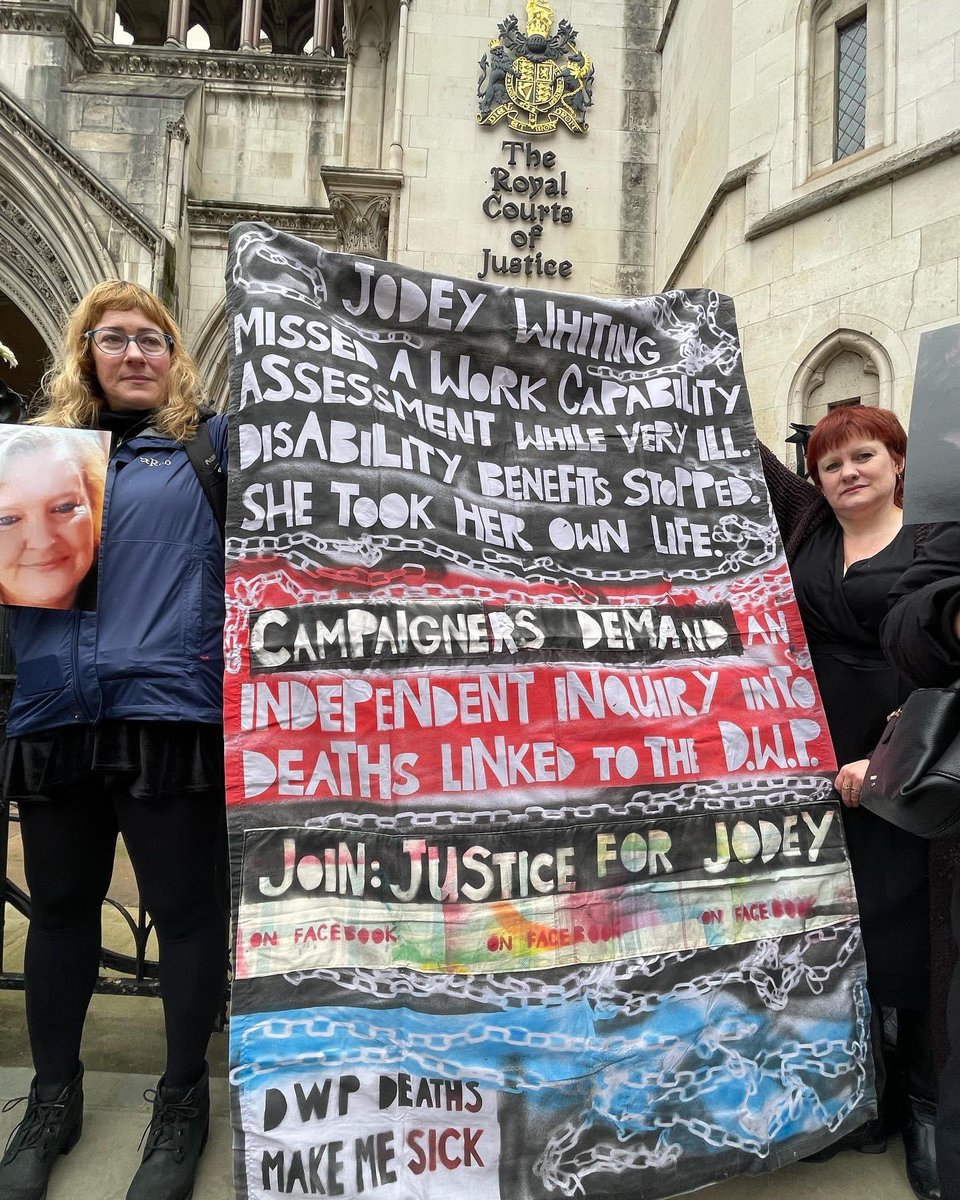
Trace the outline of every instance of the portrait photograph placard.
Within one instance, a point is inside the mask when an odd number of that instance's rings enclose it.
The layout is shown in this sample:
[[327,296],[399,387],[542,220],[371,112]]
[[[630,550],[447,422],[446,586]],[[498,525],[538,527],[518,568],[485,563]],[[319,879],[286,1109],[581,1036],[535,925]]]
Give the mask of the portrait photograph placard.
[[95,609],[105,481],[111,435],[100,430],[14,425],[0,427],[0,604],[60,610]]

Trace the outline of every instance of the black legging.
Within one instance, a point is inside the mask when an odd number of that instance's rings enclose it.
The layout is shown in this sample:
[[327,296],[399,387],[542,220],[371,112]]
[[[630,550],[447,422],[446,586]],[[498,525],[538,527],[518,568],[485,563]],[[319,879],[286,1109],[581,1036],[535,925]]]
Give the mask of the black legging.
[[157,932],[167,1049],[166,1082],[172,1087],[189,1087],[202,1075],[207,1045],[223,998],[226,960],[225,916],[218,896],[216,870],[223,828],[223,798],[212,793],[150,800],[137,799],[128,793],[121,776],[94,774],[67,799],[26,801],[19,805],[25,869],[32,905],[25,955],[26,1012],[32,1054],[39,1087],[46,1093],[69,1082],[77,1072],[84,1019],[98,974],[101,939],[101,906],[111,879],[118,831],[123,836],[139,885],[141,902],[152,918]]

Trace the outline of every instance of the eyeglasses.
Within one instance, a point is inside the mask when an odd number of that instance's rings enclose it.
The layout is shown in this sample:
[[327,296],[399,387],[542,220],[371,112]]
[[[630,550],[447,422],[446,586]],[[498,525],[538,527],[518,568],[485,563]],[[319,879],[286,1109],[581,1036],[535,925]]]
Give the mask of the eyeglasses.
[[121,355],[126,353],[130,342],[135,342],[142,353],[149,357],[159,357],[173,349],[173,339],[171,335],[157,331],[143,331],[135,335],[127,335],[115,329],[107,328],[99,328],[86,331],[84,337],[92,340],[99,350],[108,355]]

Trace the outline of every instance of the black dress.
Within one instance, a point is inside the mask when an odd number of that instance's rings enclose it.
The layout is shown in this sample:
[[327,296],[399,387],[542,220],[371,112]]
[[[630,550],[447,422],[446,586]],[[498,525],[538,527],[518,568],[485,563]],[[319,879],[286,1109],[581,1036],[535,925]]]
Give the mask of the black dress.
[[[811,534],[794,559],[792,574],[813,663],[839,765],[870,756],[883,731],[889,713],[905,698],[911,688],[883,658],[878,631],[888,608],[888,593],[915,557],[915,528],[905,526],[893,541],[875,556],[852,565],[844,576],[842,532],[836,520],[828,520]],[[878,1006],[925,1010],[929,1004],[929,912],[927,843],[899,829],[864,809],[841,807],[858,899],[870,994]]]

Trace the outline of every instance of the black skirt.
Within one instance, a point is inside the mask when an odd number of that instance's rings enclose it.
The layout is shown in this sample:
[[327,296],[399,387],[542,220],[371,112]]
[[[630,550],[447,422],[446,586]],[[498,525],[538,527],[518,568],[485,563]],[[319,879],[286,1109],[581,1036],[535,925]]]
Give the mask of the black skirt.
[[2,793],[6,802],[59,799],[69,794],[77,782],[93,773],[128,775],[130,793],[139,798],[160,798],[191,793],[224,791],[222,726],[188,722],[117,720],[90,725],[72,726],[9,738],[2,749]]

